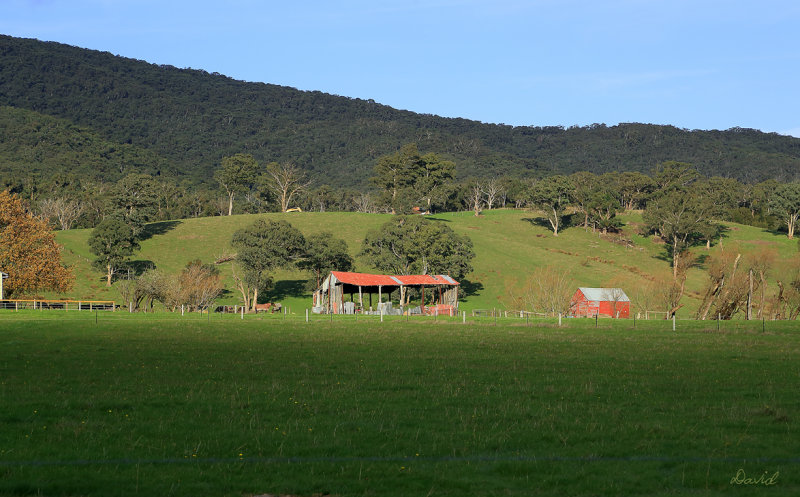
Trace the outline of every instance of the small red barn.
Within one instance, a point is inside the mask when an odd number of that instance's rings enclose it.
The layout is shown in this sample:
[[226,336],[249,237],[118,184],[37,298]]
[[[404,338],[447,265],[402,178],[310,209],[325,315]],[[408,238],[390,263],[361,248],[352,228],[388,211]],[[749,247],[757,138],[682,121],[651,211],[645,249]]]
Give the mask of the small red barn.
[[580,287],[573,296],[570,303],[570,315],[574,317],[595,317],[596,315],[608,317],[621,318],[630,318],[630,300],[622,289],[618,288],[594,288]]

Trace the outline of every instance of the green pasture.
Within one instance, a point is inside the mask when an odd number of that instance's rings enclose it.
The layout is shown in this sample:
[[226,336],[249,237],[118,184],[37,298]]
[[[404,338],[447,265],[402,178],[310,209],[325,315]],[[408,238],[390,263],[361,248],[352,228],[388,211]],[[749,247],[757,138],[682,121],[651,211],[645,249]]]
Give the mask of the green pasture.
[[[510,495],[583,496],[606,495],[792,495],[800,491],[800,333],[793,322],[722,322],[677,321],[674,333],[671,321],[603,320],[582,319],[538,320],[481,317],[427,318],[315,316],[307,323],[304,315],[227,315],[131,314],[119,312],[0,311],[0,495],[112,496],[147,495],[285,495],[308,496]],[[778,475],[771,485],[730,483],[740,470],[753,477]]]

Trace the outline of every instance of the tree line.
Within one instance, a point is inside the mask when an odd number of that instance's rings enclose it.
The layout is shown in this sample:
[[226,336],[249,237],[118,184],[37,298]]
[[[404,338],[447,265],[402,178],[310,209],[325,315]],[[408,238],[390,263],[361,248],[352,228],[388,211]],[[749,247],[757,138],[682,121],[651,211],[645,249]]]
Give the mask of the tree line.
[[423,212],[470,211],[478,215],[485,209],[509,207],[539,209],[556,236],[569,223],[612,232],[618,227],[617,213],[627,210],[645,210],[664,202],[659,193],[674,191],[683,196],[703,198],[709,204],[708,215],[716,219],[772,229],[783,229],[793,238],[798,218],[792,206],[798,182],[780,183],[772,179],[754,184],[743,183],[733,178],[703,177],[694,165],[673,161],[662,162],[648,174],[627,171],[596,174],[586,171],[540,178],[522,178],[507,176],[459,179],[456,163],[432,152],[421,153],[413,142],[376,160],[370,176],[370,187],[360,189],[314,186],[305,171],[289,161],[260,163],[250,154],[239,153],[223,158],[214,174],[215,184],[193,189],[168,178],[146,174],[131,173],[112,183],[88,179],[70,173],[46,177],[33,174],[5,188],[27,201],[33,212],[49,222],[53,229],[92,228],[111,217],[120,217],[137,233],[146,222],[247,213],[282,212],[291,209],[322,212],[329,211],[406,214]]

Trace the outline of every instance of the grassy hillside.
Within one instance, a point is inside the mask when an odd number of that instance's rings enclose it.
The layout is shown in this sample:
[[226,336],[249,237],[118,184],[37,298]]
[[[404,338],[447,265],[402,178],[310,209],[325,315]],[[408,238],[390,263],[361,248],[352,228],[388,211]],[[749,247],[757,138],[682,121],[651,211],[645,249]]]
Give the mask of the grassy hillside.
[[[663,245],[635,233],[642,217],[635,213],[622,216],[627,225],[621,237],[631,243],[623,244],[577,227],[567,228],[557,238],[543,226],[535,213],[521,210],[492,210],[477,218],[469,213],[448,213],[431,217],[431,221],[447,223],[456,232],[468,235],[475,245],[474,272],[468,276],[463,289],[468,290],[461,309],[514,309],[513,298],[524,292],[533,271],[542,265],[563,268],[576,286],[620,286],[632,297],[656,277],[670,273],[669,262],[664,258]],[[229,242],[234,231],[252,223],[258,215],[240,215],[164,222],[148,225],[148,236],[132,259],[176,273],[189,261],[196,258],[209,263],[232,251]],[[388,215],[348,213],[261,214],[268,219],[286,219],[306,234],[329,230],[347,242],[352,255],[357,256],[365,233],[388,220]],[[699,246],[692,251],[700,258],[718,255],[721,249],[734,250],[746,254],[770,248],[779,255],[771,275],[783,273],[797,257],[797,244],[782,235],[748,226],[729,224],[720,248],[719,242],[709,250]],[[75,266],[76,284],[71,296],[83,298],[119,299],[117,292],[104,286],[103,275],[92,267],[87,242],[91,230],[72,230],[58,233],[57,240],[64,245],[64,262]],[[267,298],[286,304],[299,312],[311,303],[302,290],[303,282],[311,276],[303,271],[287,271],[276,274],[276,287]],[[693,315],[699,305],[700,294],[707,279],[705,267],[701,264],[689,270],[683,307],[678,317]],[[230,292],[223,297],[222,303],[236,303],[236,299],[229,263],[220,266]],[[356,257],[357,271],[374,271],[363,259]],[[770,291],[776,287],[772,281]]]

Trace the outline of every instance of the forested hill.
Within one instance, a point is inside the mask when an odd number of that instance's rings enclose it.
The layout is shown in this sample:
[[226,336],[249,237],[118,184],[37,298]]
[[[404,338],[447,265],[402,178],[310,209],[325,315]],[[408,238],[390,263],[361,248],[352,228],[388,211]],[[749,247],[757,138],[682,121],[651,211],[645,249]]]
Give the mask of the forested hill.
[[[656,164],[672,159],[692,163],[705,175],[731,176],[748,183],[773,178],[782,181],[800,179],[800,139],[746,129],[719,131],[687,131],[670,126],[637,124],[579,127],[514,127],[401,111],[374,102],[267,84],[236,81],[223,75],[159,65],[60,44],[0,35],[0,104],[59,118],[92,135],[95,145],[101,141],[122,146],[126,154],[138,157],[127,166],[187,178],[194,183],[209,182],[222,157],[241,152],[253,154],[259,161],[291,161],[308,171],[315,183],[338,186],[366,184],[377,158],[415,141],[422,152],[436,152],[457,162],[459,176],[540,175],[586,170],[598,173],[627,170],[650,172]],[[4,163],[31,163],[29,145],[3,146]],[[28,131],[4,129],[1,141],[20,134],[35,142]],[[30,119],[11,118],[6,112],[5,126],[31,125]],[[108,168],[108,180],[116,180],[125,168]]]

